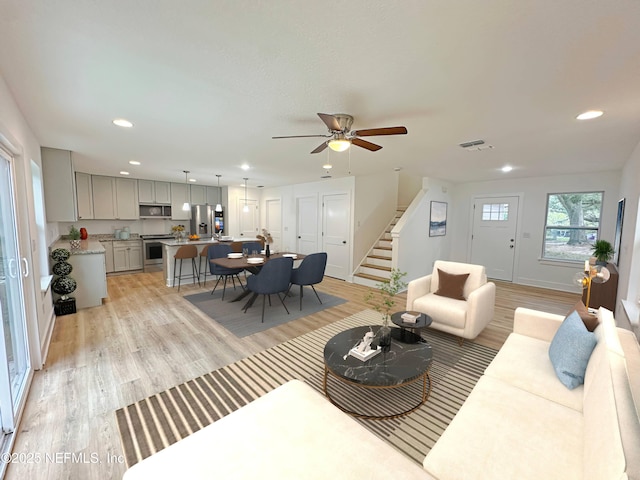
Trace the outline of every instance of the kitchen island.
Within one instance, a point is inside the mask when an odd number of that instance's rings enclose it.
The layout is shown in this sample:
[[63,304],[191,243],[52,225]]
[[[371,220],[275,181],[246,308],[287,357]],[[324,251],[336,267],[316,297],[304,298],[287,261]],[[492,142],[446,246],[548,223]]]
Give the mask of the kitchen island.
[[[166,286],[170,287],[174,287],[174,257],[179,247],[190,244],[196,246],[199,255],[205,246],[219,243],[230,244],[233,242],[260,242],[259,238],[249,238],[241,237],[226,241],[220,241],[212,238],[204,237],[199,240],[189,240],[187,239],[178,241],[174,240],[158,240],[164,247],[163,256],[163,271]],[[180,283],[183,285],[194,283],[193,278],[187,277],[193,274],[192,262],[188,260],[183,260],[182,267],[182,274],[183,278]],[[195,260],[196,268],[209,268],[205,261],[198,256]],[[195,275],[196,279],[200,277],[198,270]]]

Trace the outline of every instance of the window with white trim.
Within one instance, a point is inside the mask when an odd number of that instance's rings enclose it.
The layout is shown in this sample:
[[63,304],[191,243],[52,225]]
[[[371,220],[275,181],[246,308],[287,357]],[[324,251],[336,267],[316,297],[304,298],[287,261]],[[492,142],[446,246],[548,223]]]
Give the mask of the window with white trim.
[[545,232],[543,246],[543,258],[548,260],[583,261],[591,257],[594,243],[599,238],[599,232],[603,192],[582,192],[578,193],[558,193],[548,194],[547,201]]

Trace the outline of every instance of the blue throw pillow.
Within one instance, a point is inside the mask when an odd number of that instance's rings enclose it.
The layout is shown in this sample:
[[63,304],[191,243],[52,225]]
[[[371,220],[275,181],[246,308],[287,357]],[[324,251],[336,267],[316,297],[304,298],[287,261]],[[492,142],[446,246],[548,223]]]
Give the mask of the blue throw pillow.
[[557,376],[567,388],[573,389],[584,383],[584,378],[588,362],[597,341],[594,334],[588,331],[577,312],[573,311],[563,322],[556,333],[549,347],[549,356]]

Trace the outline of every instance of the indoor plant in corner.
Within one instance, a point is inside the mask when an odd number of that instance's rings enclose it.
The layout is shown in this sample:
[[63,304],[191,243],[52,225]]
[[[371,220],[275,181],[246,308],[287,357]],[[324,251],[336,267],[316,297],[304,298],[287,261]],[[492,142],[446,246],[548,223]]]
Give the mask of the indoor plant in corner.
[[392,269],[391,274],[389,279],[376,285],[377,290],[370,290],[365,296],[366,303],[373,307],[378,312],[382,314],[383,325],[379,330],[379,345],[384,347],[390,345],[390,338],[391,328],[389,323],[392,308],[395,306],[395,295],[400,291],[406,288],[407,284],[401,280],[407,274],[396,269]]
[[593,246],[593,255],[596,259],[596,264],[606,266],[613,256],[615,252],[611,243],[605,240],[597,240]]

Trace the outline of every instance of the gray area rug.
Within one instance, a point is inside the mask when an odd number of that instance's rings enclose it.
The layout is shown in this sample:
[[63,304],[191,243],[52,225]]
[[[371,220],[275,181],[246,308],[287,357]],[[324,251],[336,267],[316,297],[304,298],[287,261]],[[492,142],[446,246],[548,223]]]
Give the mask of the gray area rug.
[[[341,331],[358,326],[380,324],[380,315],[372,310],[366,310],[248,357],[116,411],[116,417],[126,462],[130,466],[217,420],[292,379],[301,379],[321,393],[324,367],[323,350],[327,341]],[[434,358],[430,371],[432,389],[427,402],[414,412],[403,417],[386,420],[357,420],[368,429],[421,465],[425,456],[451,421],[488,365],[498,351],[466,340],[463,346],[458,345],[456,337],[441,332],[426,329],[422,336],[432,345]],[[371,396],[371,390],[354,389],[329,377],[329,387],[332,397],[345,406],[378,414],[389,408],[399,411],[416,402],[421,387],[418,382],[399,389],[380,389],[380,396]]]
[[343,303],[347,300],[318,291],[322,304],[318,300],[310,287],[305,287],[302,299],[302,311],[300,307],[299,287],[294,286],[291,290],[290,295],[285,300],[285,304],[289,310],[289,315],[276,295],[271,295],[271,307],[266,299],[264,322],[261,322],[262,304],[262,295],[257,297],[254,304],[245,313],[243,307],[252,294],[237,302],[230,301],[242,293],[239,286],[235,290],[227,285],[224,302],[221,300],[222,296],[221,285],[211,296],[210,291],[183,297],[235,335],[242,338],[323,310]]

